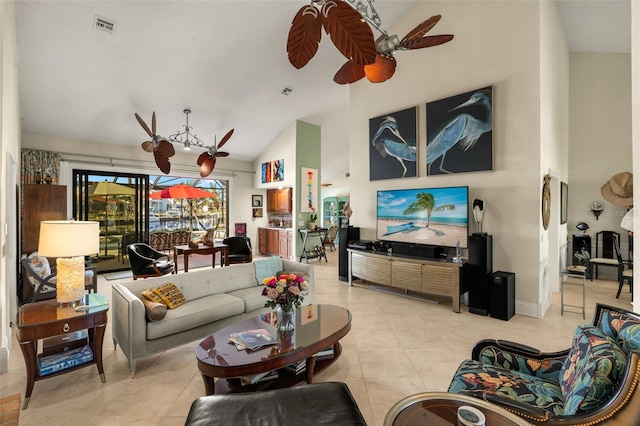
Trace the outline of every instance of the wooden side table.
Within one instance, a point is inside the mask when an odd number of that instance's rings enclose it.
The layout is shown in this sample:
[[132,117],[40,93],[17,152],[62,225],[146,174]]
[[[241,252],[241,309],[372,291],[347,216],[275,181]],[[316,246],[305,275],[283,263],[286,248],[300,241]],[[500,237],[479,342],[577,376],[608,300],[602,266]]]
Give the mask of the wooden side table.
[[[91,306],[85,311],[76,311],[74,307],[61,305],[54,299],[39,302],[26,304],[20,307],[17,316],[17,328],[16,335],[25,361],[27,372],[27,382],[24,401],[22,409],[27,409],[35,381],[42,380],[82,368],[96,363],[102,382],[106,382],[103,365],[102,350],[107,318],[108,305]],[[42,376],[38,364],[38,340],[59,337],[64,337],[83,330],[87,331],[88,344],[93,352],[93,360],[82,364],[70,367],[58,372]]]

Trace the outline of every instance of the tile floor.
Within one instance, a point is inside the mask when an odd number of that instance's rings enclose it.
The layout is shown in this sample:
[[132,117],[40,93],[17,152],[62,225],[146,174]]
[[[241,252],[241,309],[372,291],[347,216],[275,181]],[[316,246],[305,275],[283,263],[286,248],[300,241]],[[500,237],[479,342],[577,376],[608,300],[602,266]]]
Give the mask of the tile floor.
[[[461,314],[452,313],[450,300],[436,304],[372,290],[364,283],[351,287],[337,279],[337,252],[328,252],[329,263],[312,261],[315,266],[315,302],[346,306],[353,314],[352,330],[343,340],[343,354],[332,367],[316,377],[316,381],[342,381],[347,383],[369,425],[382,425],[385,414],[394,403],[408,395],[426,391],[446,391],[452,375],[461,361],[469,357],[473,343],[484,338],[498,338],[516,341],[548,351],[568,348],[575,325],[591,321],[596,301],[630,309],[630,296],[627,288],[616,300],[617,282],[603,280],[587,282],[587,299],[586,320],[579,314],[567,312],[561,317],[559,292],[553,295],[553,304],[543,320],[517,315],[508,322],[472,314],[463,305]],[[136,378],[130,379],[127,361],[120,350],[115,350],[108,327],[103,355],[107,382],[101,383],[94,365],[72,373],[36,382],[29,407],[20,413],[20,425],[117,425],[124,424],[157,425],[183,425],[192,401],[203,394],[203,383],[196,366],[194,352],[196,342],[139,360]],[[0,397],[24,392],[26,372],[22,356],[14,336],[8,373],[0,375]],[[112,282],[99,277],[99,291],[110,298]],[[568,304],[579,302],[578,288],[567,286]]]

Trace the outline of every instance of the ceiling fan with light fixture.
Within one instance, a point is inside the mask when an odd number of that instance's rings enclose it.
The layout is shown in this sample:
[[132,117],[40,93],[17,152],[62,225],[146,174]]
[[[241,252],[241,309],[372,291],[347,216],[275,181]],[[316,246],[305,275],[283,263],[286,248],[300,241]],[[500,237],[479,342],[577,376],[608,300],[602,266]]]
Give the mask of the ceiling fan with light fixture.
[[152,115],[152,125],[150,129],[141,117],[135,112],[136,119],[151,139],[142,143],[142,149],[147,152],[153,152],[156,164],[163,173],[169,174],[171,165],[169,158],[176,154],[172,143],[178,143],[183,145],[185,150],[189,150],[192,145],[207,149],[198,157],[197,164],[200,168],[200,176],[204,178],[210,175],[216,164],[216,158],[221,157],[226,157],[230,154],[219,149],[229,140],[233,133],[234,129],[229,130],[217,145],[208,146],[194,134],[191,133],[192,128],[189,124],[188,117],[191,112],[191,109],[185,109],[186,123],[182,132],[177,132],[166,138],[156,133],[156,117],[154,111]]
[[[453,39],[454,35],[445,35],[425,36],[440,21],[441,15],[434,15],[421,23],[408,33],[401,41],[397,35],[389,36],[387,32],[381,28],[381,21],[372,3],[373,0],[312,0],[310,4],[302,7],[293,19],[287,42],[288,57],[291,64],[299,69],[305,66],[317,52],[323,26],[336,47],[348,60],[334,76],[334,81],[339,84],[349,84],[357,81],[366,76],[368,80],[375,83],[384,82],[394,75],[396,67],[395,52],[399,50],[413,50],[436,46],[446,43]],[[373,33],[369,24],[382,34],[374,41]]]

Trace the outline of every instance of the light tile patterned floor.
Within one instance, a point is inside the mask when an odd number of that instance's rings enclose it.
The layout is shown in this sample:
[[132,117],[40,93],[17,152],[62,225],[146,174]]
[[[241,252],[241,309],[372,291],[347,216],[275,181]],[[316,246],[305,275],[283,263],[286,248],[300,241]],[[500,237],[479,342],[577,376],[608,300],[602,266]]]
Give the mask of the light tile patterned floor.
[[[372,290],[364,283],[351,287],[337,279],[337,252],[328,252],[329,263],[314,261],[316,282],[315,303],[329,303],[347,307],[353,314],[352,330],[343,340],[343,355],[333,366],[316,377],[316,381],[342,381],[348,384],[369,424],[381,426],[387,410],[402,397],[425,391],[445,391],[459,363],[469,357],[473,343],[484,338],[498,338],[520,342],[548,351],[568,348],[576,325],[591,321],[596,301],[630,309],[630,295],[626,287],[619,299],[614,299],[618,283],[603,280],[587,282],[587,317],[584,321],[581,314],[567,312],[561,317],[559,292],[553,295],[553,304],[543,320],[517,315],[508,322],[472,314],[463,305],[461,314],[452,313],[450,301],[436,304]],[[192,401],[203,394],[203,383],[196,366],[194,352],[196,342],[139,360],[135,379],[130,379],[127,361],[120,350],[114,350],[109,327],[105,339],[104,359],[107,382],[102,385],[94,365],[66,375],[36,382],[29,408],[20,414],[20,425],[113,425],[134,423],[145,425],[183,425]],[[8,373],[0,375],[0,397],[24,392],[26,373],[21,352],[14,337]],[[112,282],[99,277],[99,291],[110,298]],[[574,285],[566,289],[569,302],[579,302],[579,291]]]

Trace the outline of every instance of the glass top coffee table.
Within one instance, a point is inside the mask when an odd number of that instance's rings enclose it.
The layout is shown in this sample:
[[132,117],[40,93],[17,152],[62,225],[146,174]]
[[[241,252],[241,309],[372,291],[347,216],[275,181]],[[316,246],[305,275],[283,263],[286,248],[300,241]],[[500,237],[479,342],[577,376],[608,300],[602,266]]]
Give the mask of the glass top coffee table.
[[[275,323],[275,311],[266,313],[229,326],[206,337],[196,348],[196,354],[199,370],[203,378],[207,395],[260,390],[287,387],[303,382],[312,383],[313,376],[331,365],[341,355],[341,346],[339,340],[347,334],[351,327],[351,313],[346,309],[335,305],[317,304],[302,307],[296,310],[295,328],[293,332],[276,332]],[[229,339],[231,334],[245,331],[265,329],[273,336],[277,336],[279,343],[265,346],[255,351],[237,349]],[[278,370],[278,379],[242,386],[239,378],[268,372]],[[301,361],[306,361],[306,372],[298,375],[284,368]],[[329,347],[333,347],[333,358],[316,360],[315,354]]]

